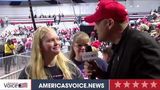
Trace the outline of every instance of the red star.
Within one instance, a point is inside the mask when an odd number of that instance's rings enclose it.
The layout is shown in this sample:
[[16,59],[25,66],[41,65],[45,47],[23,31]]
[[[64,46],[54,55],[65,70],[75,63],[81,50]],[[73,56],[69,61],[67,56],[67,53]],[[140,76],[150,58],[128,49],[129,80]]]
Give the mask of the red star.
[[130,82],[129,84],[127,80],[124,84],[123,82],[125,88],[129,88]]
[[145,82],[145,80],[142,84],[142,88],[147,88],[148,83]]
[[116,89],[117,88],[120,88],[121,83],[119,83],[118,80],[115,84]]
[[157,86],[156,85],[158,84],[153,81],[153,82],[149,84],[151,84],[151,88],[156,88]]
[[136,80],[133,84],[134,89],[135,88],[138,88],[139,83],[137,83]]

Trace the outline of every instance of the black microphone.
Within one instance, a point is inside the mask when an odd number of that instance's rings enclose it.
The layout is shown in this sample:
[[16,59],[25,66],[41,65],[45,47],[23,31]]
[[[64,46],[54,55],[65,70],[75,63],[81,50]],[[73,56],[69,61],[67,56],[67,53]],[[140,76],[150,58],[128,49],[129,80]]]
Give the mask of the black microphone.
[[[88,45],[87,47],[86,45],[85,51],[88,52],[92,52],[92,47]],[[95,71],[94,73],[93,71],[91,76],[88,77],[91,79],[96,79]],[[89,60],[89,62],[90,62],[90,61]]]
[[86,52],[92,52],[92,47],[88,45],[87,45],[85,49]]

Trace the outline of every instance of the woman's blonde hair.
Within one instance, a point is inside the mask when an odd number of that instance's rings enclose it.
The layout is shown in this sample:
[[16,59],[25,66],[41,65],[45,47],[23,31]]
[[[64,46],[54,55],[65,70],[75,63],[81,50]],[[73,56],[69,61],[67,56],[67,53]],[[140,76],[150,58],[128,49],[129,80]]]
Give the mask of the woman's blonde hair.
[[[46,34],[47,32],[52,31],[56,33],[54,29],[53,28],[45,27],[39,27],[34,34],[33,42],[32,46],[31,59],[28,66],[29,68],[29,70],[26,69],[26,72],[28,72],[28,78],[35,79],[48,79],[48,76],[44,67],[44,61],[42,57],[41,46],[42,39]],[[60,68],[63,74],[65,79],[72,79],[72,74],[75,74],[70,70],[71,69],[67,66],[72,63],[69,59],[68,59],[60,52],[59,54],[55,56],[54,61],[55,59],[55,64]]]
[[70,54],[70,58],[72,61],[75,57],[75,53],[73,49],[73,45],[74,43],[83,44],[84,43],[85,44],[91,41],[90,40],[90,39],[88,34],[84,32],[80,31],[81,32],[78,32],[74,35],[73,40],[71,47],[71,49],[69,50],[71,50]]

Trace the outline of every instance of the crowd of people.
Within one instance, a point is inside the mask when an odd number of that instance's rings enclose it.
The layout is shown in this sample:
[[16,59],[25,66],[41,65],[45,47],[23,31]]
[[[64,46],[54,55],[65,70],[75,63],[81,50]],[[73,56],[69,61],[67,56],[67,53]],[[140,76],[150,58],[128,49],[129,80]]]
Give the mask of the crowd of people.
[[[52,27],[53,23],[54,23],[58,24],[59,26],[59,24],[61,21],[61,20],[64,16],[64,14],[52,15],[43,15],[43,14],[38,16],[38,14],[37,16],[35,13],[34,18],[53,18],[53,22],[51,21],[46,24],[49,26],[51,25]],[[31,18],[31,16],[28,17]]]
[[153,37],[157,40],[156,41],[160,42],[159,38],[160,34],[159,32],[160,26],[160,12],[157,12],[155,9],[153,12],[152,10],[149,16],[145,16],[144,18],[136,20],[137,21],[132,21],[130,24],[131,28],[134,29],[138,30],[142,32],[145,32],[151,34],[149,35]]

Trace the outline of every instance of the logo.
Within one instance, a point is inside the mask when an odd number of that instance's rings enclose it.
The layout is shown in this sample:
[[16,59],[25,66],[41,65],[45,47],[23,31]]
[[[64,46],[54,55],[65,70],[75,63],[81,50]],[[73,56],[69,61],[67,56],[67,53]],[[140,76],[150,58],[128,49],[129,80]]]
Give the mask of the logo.
[[96,60],[98,58],[98,54],[95,52],[86,52],[82,54],[82,60],[85,61],[89,61]]
[[23,83],[11,82],[7,82],[9,83],[4,83],[4,87],[7,88],[27,88],[28,86],[28,84],[27,83]]
[[19,88],[27,88],[28,84],[26,83],[20,83],[19,86]]

